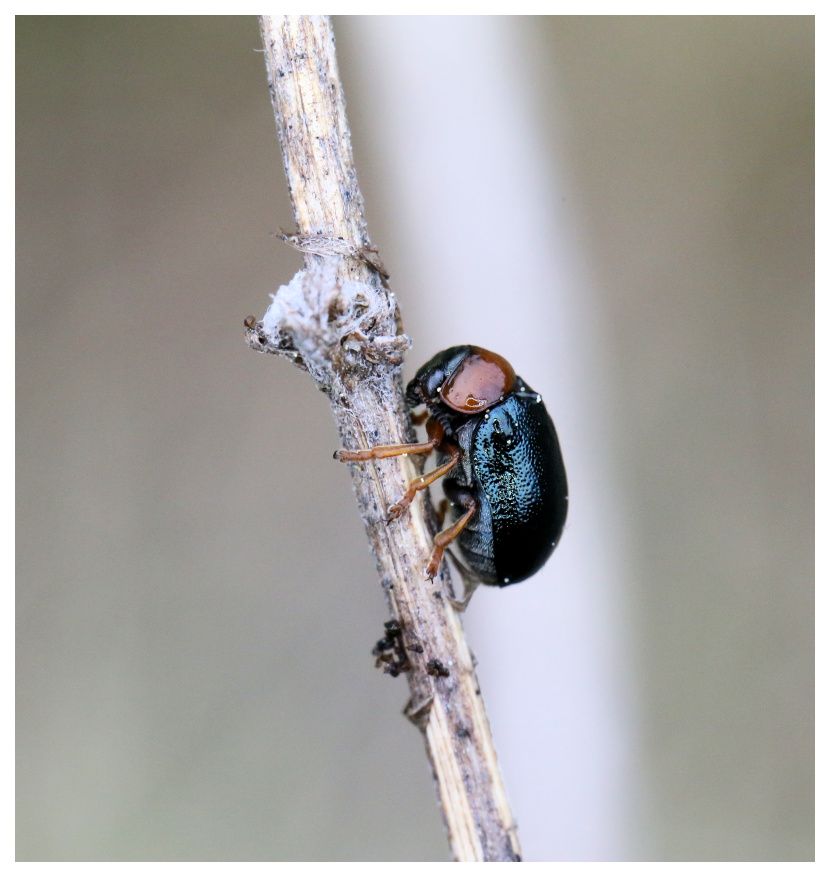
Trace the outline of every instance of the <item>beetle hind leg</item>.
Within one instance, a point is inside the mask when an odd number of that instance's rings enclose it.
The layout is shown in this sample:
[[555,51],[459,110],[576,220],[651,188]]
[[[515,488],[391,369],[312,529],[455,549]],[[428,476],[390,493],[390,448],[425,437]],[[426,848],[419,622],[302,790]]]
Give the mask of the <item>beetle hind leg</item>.
[[431,581],[438,572],[445,550],[458,536],[467,525],[475,514],[477,507],[475,499],[468,495],[463,499],[467,510],[451,525],[437,534],[434,539],[433,550],[426,571],[427,576]]
[[449,603],[457,612],[461,612],[465,611],[473,595],[481,583],[481,581],[473,575],[461,564],[453,553],[448,551],[448,552],[455,562],[456,567],[460,573],[464,584],[464,591],[461,599],[447,598]]

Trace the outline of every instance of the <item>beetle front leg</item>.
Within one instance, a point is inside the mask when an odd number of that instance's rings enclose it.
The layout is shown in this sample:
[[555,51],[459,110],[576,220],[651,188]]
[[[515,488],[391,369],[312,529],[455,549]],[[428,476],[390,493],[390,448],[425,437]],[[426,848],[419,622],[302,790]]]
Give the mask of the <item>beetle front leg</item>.
[[432,439],[422,443],[379,446],[361,450],[339,450],[334,453],[334,459],[343,462],[359,462],[401,455],[419,453],[431,453],[438,445],[441,439]]
[[453,542],[467,525],[475,513],[477,507],[475,499],[468,495],[463,499],[467,509],[451,526],[440,532],[434,537],[433,550],[426,571],[427,576],[431,581],[438,572],[446,547]]
[[431,418],[427,423],[427,432],[428,438],[427,442],[418,443],[377,446],[360,450],[350,450],[342,449],[334,452],[334,459],[343,462],[361,462],[373,459],[381,459],[401,455],[423,453],[428,454],[440,445],[444,438],[444,430],[440,423]]

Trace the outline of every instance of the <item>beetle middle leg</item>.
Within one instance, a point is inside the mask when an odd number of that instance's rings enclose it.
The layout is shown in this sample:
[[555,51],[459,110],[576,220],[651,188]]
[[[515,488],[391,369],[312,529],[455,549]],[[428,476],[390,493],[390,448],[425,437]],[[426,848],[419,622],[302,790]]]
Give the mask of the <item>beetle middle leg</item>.
[[460,462],[462,455],[461,448],[444,440],[438,447],[448,455],[449,459],[435,469],[411,480],[406,491],[402,497],[388,509],[390,520],[396,520],[413,500],[418,490],[424,489],[430,484],[450,471]]

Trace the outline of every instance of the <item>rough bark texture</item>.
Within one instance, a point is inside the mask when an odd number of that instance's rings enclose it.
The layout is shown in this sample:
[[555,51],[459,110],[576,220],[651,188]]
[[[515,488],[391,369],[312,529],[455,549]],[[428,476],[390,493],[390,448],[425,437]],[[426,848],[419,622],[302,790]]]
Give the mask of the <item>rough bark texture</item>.
[[[262,35],[276,123],[299,233],[289,240],[305,252],[306,269],[280,290],[263,321],[248,321],[247,340],[254,349],[284,355],[306,370],[328,396],[344,447],[351,449],[413,441],[413,433],[403,396],[399,366],[409,341],[401,330],[397,305],[370,247],[354,165],[330,22],[324,16],[262,16]],[[411,689],[407,715],[423,730],[454,855],[458,861],[519,861],[518,838],[498,767],[479,686],[458,615],[448,601],[452,588],[445,563],[433,582],[423,574],[430,556],[435,519],[422,491],[400,519],[387,524],[387,508],[402,495],[420,462],[405,456],[350,465],[358,505],[377,564],[380,580],[398,627],[389,629],[390,662],[405,672]]]

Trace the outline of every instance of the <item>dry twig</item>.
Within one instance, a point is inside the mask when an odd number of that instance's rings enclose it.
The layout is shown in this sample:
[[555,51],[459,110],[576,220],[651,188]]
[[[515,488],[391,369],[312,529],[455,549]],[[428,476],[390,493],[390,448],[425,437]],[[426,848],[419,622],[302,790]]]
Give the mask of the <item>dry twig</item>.
[[[288,240],[304,252],[306,267],[279,291],[262,321],[248,320],[247,341],[254,349],[286,356],[308,371],[328,397],[345,448],[409,442],[414,439],[402,392],[400,365],[410,340],[402,333],[396,302],[386,283],[386,273],[370,245],[354,165],[330,22],[326,16],[262,16],[261,27],[274,113],[298,229]],[[451,586],[445,563],[433,582],[423,575],[431,553],[434,515],[421,492],[400,520],[387,524],[387,511],[416,473],[408,456],[351,465],[358,504],[394,618],[377,653],[380,660],[406,673],[411,690],[407,715],[423,730],[454,855],[458,861],[516,861],[520,859],[518,840],[503,785],[474,668],[457,613],[450,604]]]

